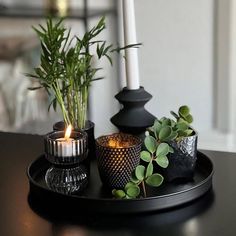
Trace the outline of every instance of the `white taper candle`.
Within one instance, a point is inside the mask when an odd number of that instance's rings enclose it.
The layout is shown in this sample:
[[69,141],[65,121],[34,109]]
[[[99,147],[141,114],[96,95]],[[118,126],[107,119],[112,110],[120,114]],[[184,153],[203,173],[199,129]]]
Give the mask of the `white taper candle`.
[[[124,37],[125,45],[134,44],[138,43],[137,42],[136,29],[135,19],[135,15],[134,0],[123,0],[123,12],[124,32]],[[126,58],[125,62],[126,68],[126,74],[127,88],[131,90],[139,89],[140,86],[139,81],[139,72],[138,53],[138,49],[136,48],[130,48],[126,50],[125,54]]]

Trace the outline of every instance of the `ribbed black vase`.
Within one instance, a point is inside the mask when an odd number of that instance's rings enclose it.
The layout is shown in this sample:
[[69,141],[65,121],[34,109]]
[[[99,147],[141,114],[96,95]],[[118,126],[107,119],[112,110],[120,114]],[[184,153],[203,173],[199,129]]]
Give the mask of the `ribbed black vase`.
[[198,137],[196,131],[193,136],[183,137],[181,140],[177,141],[173,141],[169,143],[174,150],[174,153],[170,153],[168,156],[169,161],[169,165],[163,172],[164,178],[168,181],[172,181],[178,179],[186,180],[190,180],[193,178],[197,159],[197,143]]
[[[94,128],[95,124],[91,121],[87,120],[86,122],[86,126],[85,127],[82,131],[86,132],[88,136],[88,159],[94,159],[96,155],[95,150],[95,145]],[[60,131],[65,130],[65,125],[64,121],[59,121],[53,125],[53,130],[56,131]]]

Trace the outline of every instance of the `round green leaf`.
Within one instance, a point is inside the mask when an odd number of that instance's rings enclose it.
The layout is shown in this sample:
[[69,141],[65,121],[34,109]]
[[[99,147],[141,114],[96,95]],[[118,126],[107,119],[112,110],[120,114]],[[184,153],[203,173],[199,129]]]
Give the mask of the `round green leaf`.
[[186,120],[182,118],[179,118],[178,121],[178,123],[187,123],[188,124]]
[[136,177],[135,173],[134,171],[131,175],[130,180],[132,183],[137,184],[140,182]]
[[190,114],[186,116],[185,119],[189,124],[193,122],[193,118],[191,114]]
[[170,146],[169,147],[169,153],[174,153],[174,149]]
[[154,163],[150,162],[147,167],[145,177],[146,178],[152,175],[153,173],[153,164]]
[[162,117],[160,120],[161,123],[163,123],[163,121],[167,119],[166,117]]
[[179,109],[179,114],[183,117],[187,117],[185,116],[189,115],[190,111],[189,107],[185,105],[183,107],[182,105]]
[[186,135],[186,136],[190,136],[193,132],[193,130],[191,129],[189,129],[185,131]]
[[187,135],[185,131],[179,130],[178,131],[178,137],[186,137]]
[[154,187],[158,187],[162,184],[164,179],[162,175],[158,174],[153,174],[153,175],[147,178],[145,182],[150,186]]
[[147,151],[142,151],[141,154],[141,156],[140,156],[142,160],[146,162],[150,162],[152,158],[150,153]]
[[153,127],[154,133],[156,138],[157,138],[162,127],[162,124],[157,120],[156,120]]
[[184,122],[179,122],[176,124],[177,130],[179,130],[184,131],[188,129],[188,125]]
[[122,190],[115,190],[115,188],[112,192],[112,193],[115,197],[116,198],[120,199],[125,198],[126,195],[124,191]]
[[157,147],[157,143],[155,138],[151,136],[147,136],[144,141],[146,147],[149,152],[153,153],[155,152]]
[[163,168],[167,168],[169,164],[169,161],[167,157],[165,156],[158,156],[156,159],[157,164]]
[[136,198],[140,193],[140,188],[137,186],[136,185],[129,187],[126,191],[127,195],[132,198]]
[[135,171],[135,175],[138,180],[142,181],[144,179],[145,175],[145,167],[141,165],[140,165],[136,167]]
[[163,120],[162,125],[163,126],[171,126],[171,120],[167,118]]
[[169,126],[165,126],[167,127],[162,127],[162,129],[160,131],[159,135],[159,139],[163,141],[169,137],[171,135],[172,131],[171,127]]
[[168,141],[169,141],[173,140],[177,138],[178,134],[176,131],[172,131],[171,135],[168,137]]
[[173,127],[177,124],[176,123],[175,121],[171,119],[171,127]]
[[169,145],[166,143],[161,143],[158,147],[156,152],[156,156],[164,156],[168,154],[169,150]]
[[128,182],[125,186],[124,190],[127,192],[127,189],[131,187],[136,186],[136,184],[132,182]]

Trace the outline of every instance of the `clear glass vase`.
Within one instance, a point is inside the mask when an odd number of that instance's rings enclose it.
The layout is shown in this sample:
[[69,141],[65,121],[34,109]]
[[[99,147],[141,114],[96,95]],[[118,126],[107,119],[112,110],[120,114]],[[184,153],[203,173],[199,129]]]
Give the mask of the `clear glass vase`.
[[53,166],[52,167],[48,169],[45,176],[45,180],[48,187],[53,191],[65,194],[71,194],[82,191],[87,185],[88,181],[88,175],[86,170],[84,166],[79,166],[68,168],[60,168]]

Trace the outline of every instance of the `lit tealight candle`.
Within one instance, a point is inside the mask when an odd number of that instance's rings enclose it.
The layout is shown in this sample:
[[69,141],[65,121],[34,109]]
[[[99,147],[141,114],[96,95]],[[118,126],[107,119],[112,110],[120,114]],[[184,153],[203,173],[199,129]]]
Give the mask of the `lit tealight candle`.
[[59,138],[55,140],[58,141],[59,141],[59,148],[58,152],[59,156],[66,157],[72,157],[75,152],[75,148],[77,148],[73,144],[74,139],[70,137],[71,135],[72,127],[73,126],[69,125],[66,130],[64,138]]
[[108,143],[108,147],[113,148],[128,148],[131,144],[127,141],[121,140],[123,139],[119,140],[116,140],[112,138],[110,139],[109,139]]

